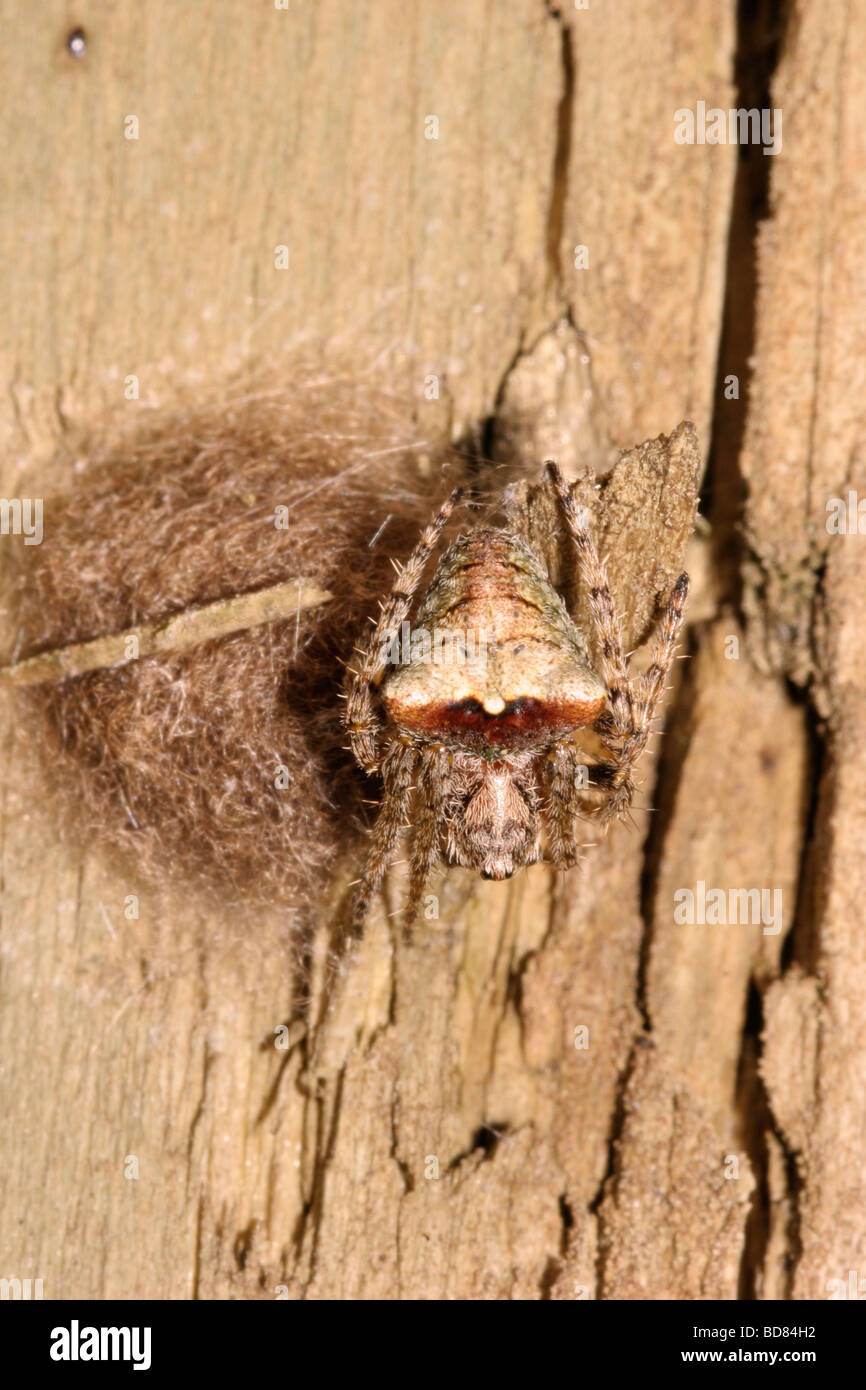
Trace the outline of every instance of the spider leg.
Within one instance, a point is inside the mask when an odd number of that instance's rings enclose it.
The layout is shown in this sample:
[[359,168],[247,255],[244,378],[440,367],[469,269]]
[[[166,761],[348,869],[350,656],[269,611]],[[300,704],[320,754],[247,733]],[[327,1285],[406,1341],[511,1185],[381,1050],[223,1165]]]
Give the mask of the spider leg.
[[399,739],[389,745],[382,761],[384,791],[379,813],[373,830],[372,841],[363,874],[354,896],[349,932],[350,937],[360,937],[372,897],[380,886],[409,812],[413,790],[413,778],[417,757],[416,749],[409,743]]
[[648,670],[632,685],[623,648],[621,629],[604,564],[599,556],[583,509],[579,509],[557,465],[548,461],[545,470],[560,499],[568,528],[577,547],[580,576],[588,591],[590,609],[595,625],[609,707],[596,725],[605,746],[615,760],[611,768],[594,780],[607,782],[608,800],[597,816],[602,823],[626,814],[635,793],[632,773],[647,744],[656,707],[673,658],[688,592],[688,576],[684,574],[677,580],[659,626],[659,633]]
[[411,859],[409,896],[404,921],[404,937],[408,942],[421,901],[424,886],[438,858],[448,783],[448,754],[444,748],[427,748],[422,751],[419,784],[421,795],[419,799],[420,808],[415,823]]
[[613,599],[605,566],[598,553],[589,525],[585,509],[578,507],[561,472],[555,463],[546,462],[546,476],[556,491],[561,503],[567,526],[577,548],[580,574],[587,591],[591,613],[596,630],[602,669],[601,673],[607,690],[615,731],[621,737],[627,736],[633,726],[632,692],[629,680],[627,663],[623,648],[620,622]]
[[546,810],[551,857],[556,868],[569,869],[579,860],[575,833],[577,816],[581,808],[580,790],[581,752],[566,740],[555,744],[549,755],[548,766],[548,794]]
[[388,664],[390,642],[407,616],[425,566],[461,494],[461,489],[455,489],[425,530],[407,562],[400,570],[390,596],[384,604],[372,635],[360,652],[360,661],[353,673],[353,679],[349,689],[345,720],[353,753],[359,764],[369,773],[378,770],[377,738],[382,728],[373,704],[373,688]]
[[610,799],[602,811],[601,818],[604,822],[625,812],[631,801],[634,788],[631,775],[648,742],[656,707],[673,660],[679,633],[682,624],[689,585],[688,575],[684,573],[677,579],[659,624],[657,639],[647,671],[636,681],[633,705],[634,719],[632,728],[617,752],[617,767],[610,781]]
[[[689,590],[689,576],[684,573],[679,576],[660,621],[657,640],[648,668],[637,681],[638,723],[651,718],[673,659]],[[645,716],[643,710],[649,711]]]

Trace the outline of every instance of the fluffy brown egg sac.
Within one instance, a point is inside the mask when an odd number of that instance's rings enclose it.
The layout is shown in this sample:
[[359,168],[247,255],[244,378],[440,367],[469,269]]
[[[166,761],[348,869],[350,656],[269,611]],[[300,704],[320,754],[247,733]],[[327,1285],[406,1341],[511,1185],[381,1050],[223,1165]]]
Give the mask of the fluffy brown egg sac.
[[45,502],[45,541],[27,553],[18,588],[18,657],[113,633],[227,597],[302,576],[333,594],[331,602],[286,622],[273,623],[191,648],[39,687],[25,696],[48,730],[48,760],[67,820],[84,838],[130,850],[139,869],[230,899],[302,906],[320,895],[325,874],[361,819],[362,782],[345,750],[338,693],[357,633],[394,577],[389,557],[405,557],[444,487],[442,465],[421,469],[411,445],[418,433],[392,398],[369,387],[295,374],[290,398],[250,394],[166,419],[114,455],[96,454],[73,494]]

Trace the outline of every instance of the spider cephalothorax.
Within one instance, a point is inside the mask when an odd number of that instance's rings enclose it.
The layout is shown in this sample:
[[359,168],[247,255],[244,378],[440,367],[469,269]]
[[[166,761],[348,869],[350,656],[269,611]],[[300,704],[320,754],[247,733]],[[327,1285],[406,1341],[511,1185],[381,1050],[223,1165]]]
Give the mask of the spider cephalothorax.
[[[443,555],[410,630],[406,621],[425,566],[459,497],[454,492],[425,532],[399,576],[349,686],[346,722],[354,755],[364,770],[381,773],[385,791],[365,871],[355,901],[354,924],[358,931],[407,819],[414,821],[408,921],[413,919],[428,872],[441,856],[496,880],[509,877],[516,869],[544,857],[566,869],[577,860],[577,817],[594,814],[604,821],[626,812],[633,795],[632,771],[648,739],[654,710],[672,659],[689,583],[684,574],[673,587],[649,669],[631,682],[609,585],[586,520],[556,466],[548,463],[545,480],[554,488],[577,551],[581,579],[587,589],[601,671],[592,670],[585,641],[530,545],[508,531],[478,526],[460,537]],[[598,732],[604,757],[587,769],[577,738],[590,725]]]

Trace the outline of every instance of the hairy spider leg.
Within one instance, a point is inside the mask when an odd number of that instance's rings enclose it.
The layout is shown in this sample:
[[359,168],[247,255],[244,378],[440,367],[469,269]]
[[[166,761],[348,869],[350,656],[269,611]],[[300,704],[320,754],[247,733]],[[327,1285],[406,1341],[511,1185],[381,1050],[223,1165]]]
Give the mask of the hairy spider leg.
[[373,703],[373,687],[388,665],[388,652],[391,636],[399,631],[402,623],[406,618],[426,564],[436,546],[439,537],[462,494],[462,488],[454,490],[426,529],[405,565],[400,569],[391,593],[384,605],[372,635],[365,646],[360,649],[361,658],[348,693],[345,721],[353,753],[359,764],[369,773],[379,769],[378,739],[383,728]]
[[414,827],[410,866],[410,889],[404,920],[404,939],[410,940],[412,927],[420,905],[424,886],[439,856],[439,846],[447,798],[449,778],[449,754],[443,746],[422,749],[419,783],[418,809]]
[[597,552],[584,509],[579,509],[558,467],[549,461],[545,470],[560,499],[568,528],[576,544],[581,578],[587,589],[602,662],[602,675],[608,690],[610,713],[610,731],[599,721],[605,747],[616,761],[609,779],[609,798],[597,816],[604,823],[626,814],[634,796],[633,771],[647,744],[657,703],[672,663],[688,594],[689,580],[686,574],[679,575],[659,622],[657,640],[648,670],[633,684],[630,680],[627,661],[623,651],[620,623],[611,592],[605,566]]
[[601,814],[601,820],[606,821],[624,813],[631,801],[633,792],[632,773],[645,748],[651,732],[656,707],[673,661],[689,588],[689,576],[683,572],[678,578],[659,622],[657,639],[648,669],[636,682],[634,696],[634,727],[622,744],[618,757],[618,765],[611,781],[611,795]]
[[632,693],[622,641],[621,626],[610,588],[606,568],[598,553],[590,530],[586,509],[579,508],[558,466],[549,460],[546,464],[546,476],[552,484],[560,500],[569,531],[576,545],[581,578],[587,590],[590,610],[596,630],[602,666],[602,677],[607,690],[616,733],[625,737],[633,726]]
[[363,874],[354,896],[349,933],[351,937],[360,937],[372,897],[381,884],[401,832],[405,827],[412,799],[414,773],[418,757],[417,750],[410,741],[399,738],[390,743],[382,760],[384,792],[378,816],[373,829],[371,844]]
[[557,868],[568,869],[574,866],[579,858],[576,837],[576,821],[582,808],[578,773],[583,766],[581,750],[568,740],[562,740],[554,745],[548,756],[548,795],[546,805],[546,816],[552,860]]

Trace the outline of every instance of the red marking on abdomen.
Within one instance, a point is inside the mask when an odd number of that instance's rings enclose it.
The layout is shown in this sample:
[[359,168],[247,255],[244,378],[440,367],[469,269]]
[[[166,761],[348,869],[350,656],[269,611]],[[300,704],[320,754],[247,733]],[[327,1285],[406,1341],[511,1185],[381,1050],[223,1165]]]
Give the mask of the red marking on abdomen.
[[455,702],[441,702],[407,710],[394,701],[390,711],[397,724],[409,731],[461,744],[471,749],[492,748],[517,748],[541,744],[570,731],[591,724],[601,712],[604,700],[549,702],[528,697],[508,702],[501,714],[489,715],[477,700],[471,699]]

